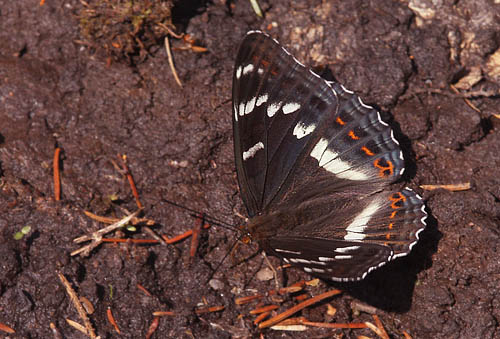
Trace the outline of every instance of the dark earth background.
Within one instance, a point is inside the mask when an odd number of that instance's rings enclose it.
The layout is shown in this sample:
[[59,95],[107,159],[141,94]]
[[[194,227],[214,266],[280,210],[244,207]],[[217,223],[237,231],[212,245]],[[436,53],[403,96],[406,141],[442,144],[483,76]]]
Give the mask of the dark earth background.
[[[275,282],[258,280],[255,273],[267,266],[254,245],[241,245],[217,270],[210,285],[206,282],[238,236],[233,232],[216,226],[202,233],[196,257],[189,259],[190,240],[173,245],[102,244],[87,257],[69,256],[79,246],[72,239],[103,227],[83,214],[84,209],[103,216],[124,217],[117,205],[134,212],[136,206],[127,181],[113,166],[117,154],[126,154],[144,206],[144,216],[156,221],[155,231],[172,237],[194,227],[196,221],[189,213],[164,202],[168,199],[237,225],[243,222],[234,212],[246,213],[238,192],[232,149],[231,94],[233,64],[239,43],[248,29],[264,29],[283,43],[300,60],[313,67],[325,67],[335,79],[393,118],[393,125],[402,144],[409,168],[404,179],[424,197],[431,215],[429,225],[411,254],[372,273],[363,282],[307,287],[309,296],[337,287],[346,292],[301,312],[312,321],[349,322],[373,321],[371,314],[352,310],[353,300],[376,307],[379,317],[392,338],[403,338],[403,330],[415,338],[500,338],[500,100],[500,2],[492,0],[441,1],[259,1],[266,17],[260,20],[247,1],[181,1],[165,4],[172,9],[170,27],[178,33],[189,33],[207,53],[192,51],[183,40],[171,38],[176,68],[184,88],[175,84],[161,37],[144,38],[144,47],[113,51],[104,36],[92,41],[86,33],[85,11],[99,1],[47,1],[41,7],[38,1],[0,1],[0,320],[17,331],[13,334],[0,333],[5,338],[51,338],[51,321],[65,338],[87,337],[66,324],[66,318],[81,322],[56,273],[64,273],[79,295],[88,298],[96,308],[90,319],[100,337],[144,338],[156,310],[174,311],[176,316],[162,317],[154,338],[205,338],[254,337],[260,335],[249,312],[257,303],[236,306],[233,299],[275,289]],[[314,338],[334,335],[348,337],[377,336],[368,329],[338,330],[311,328],[304,332],[262,331],[264,338],[283,337]],[[54,201],[52,160],[56,145],[62,148],[62,201]],[[419,185],[471,183],[466,191],[422,190]],[[279,274],[285,286],[310,276],[293,268]],[[197,316],[193,311],[205,303],[209,306],[225,305],[224,311]],[[117,335],[105,316],[110,307],[123,334]],[[12,237],[24,226],[31,226],[31,232],[19,241]],[[327,302],[338,310],[334,317],[325,316]],[[127,233],[126,237],[151,238],[139,228],[136,233]],[[281,311],[298,303],[285,296]],[[153,294],[148,296],[136,287],[138,282]],[[110,195],[120,199],[111,205]]]

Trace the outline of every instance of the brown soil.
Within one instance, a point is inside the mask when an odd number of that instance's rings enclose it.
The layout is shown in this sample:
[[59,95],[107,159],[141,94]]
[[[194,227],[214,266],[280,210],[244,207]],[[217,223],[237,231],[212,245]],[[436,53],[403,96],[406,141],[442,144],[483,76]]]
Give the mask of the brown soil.
[[[498,67],[492,61],[500,45],[499,5],[490,0],[445,2],[435,8],[432,1],[354,1],[260,2],[266,17],[259,20],[247,1],[206,3],[181,1],[173,11],[173,23],[208,49],[208,53],[174,50],[175,63],[184,88],[176,86],[163,46],[149,46],[148,55],[126,61],[107,58],[82,44],[77,15],[83,5],[78,1],[46,1],[42,7],[33,1],[3,1],[0,12],[0,322],[16,330],[15,334],[0,333],[1,338],[53,338],[49,325],[52,321],[65,338],[87,337],[67,325],[66,318],[81,322],[56,273],[63,272],[79,295],[89,298],[96,310],[89,318],[101,338],[118,337],[105,314],[110,307],[125,338],[144,337],[156,310],[173,310],[176,315],[161,318],[154,338],[251,337],[260,335],[248,312],[257,304],[235,306],[234,298],[274,289],[274,281],[259,281],[254,274],[266,265],[253,246],[242,246],[216,270],[212,284],[205,283],[236,239],[235,233],[216,226],[202,233],[195,259],[189,260],[189,240],[170,246],[102,245],[85,258],[69,256],[79,246],[72,239],[104,226],[83,215],[85,209],[104,216],[124,216],[123,212],[108,200],[114,195],[119,198],[118,205],[132,211],[137,208],[126,179],[111,163],[118,153],[127,155],[147,217],[157,221],[154,230],[172,237],[193,227],[196,222],[188,213],[164,202],[168,199],[235,224],[242,222],[233,211],[244,211],[238,192],[232,151],[231,102],[232,68],[238,44],[249,28],[267,29],[303,61],[313,66],[327,66],[337,80],[392,116],[408,161],[407,182],[424,196],[431,215],[429,225],[412,254],[372,273],[361,283],[336,285],[346,292],[327,301],[338,310],[334,317],[325,317],[325,302],[301,313],[312,321],[350,322],[373,321],[371,314],[354,312],[350,304],[355,299],[375,307],[391,338],[402,338],[404,330],[414,338],[500,338],[500,175],[500,128],[498,96],[482,95],[471,98],[469,104],[449,87],[455,83],[466,93],[479,90],[499,92]],[[310,338],[342,333],[347,337],[376,336],[369,329],[335,330],[311,328],[304,332],[262,331],[265,338],[280,337]],[[55,146],[62,147],[62,201],[53,201],[52,160]],[[456,184],[469,182],[472,187],[467,191],[420,190],[420,184]],[[208,306],[225,305],[224,311],[197,316],[193,311],[206,300]],[[310,276],[289,268],[282,277],[285,286]],[[307,289],[313,296],[332,287],[323,282]],[[19,241],[12,236],[27,224],[32,231]],[[132,238],[150,238],[141,228]],[[282,310],[297,303],[285,297]],[[136,285],[143,285],[153,296],[145,295]],[[479,79],[463,78],[475,72]],[[172,40],[175,48],[185,43]]]

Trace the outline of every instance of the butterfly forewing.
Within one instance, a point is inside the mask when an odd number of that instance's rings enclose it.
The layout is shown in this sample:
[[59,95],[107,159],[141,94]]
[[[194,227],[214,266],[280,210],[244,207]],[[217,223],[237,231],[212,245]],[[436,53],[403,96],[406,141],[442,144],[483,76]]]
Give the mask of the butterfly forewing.
[[[390,128],[375,109],[364,104],[359,97],[338,83],[326,81],[301,64],[273,39],[263,33],[254,31],[247,34],[239,49],[233,77],[233,123],[236,166],[242,197],[250,216],[248,230],[264,249],[313,274],[341,281],[362,279],[368,272],[398,256],[407,254],[418,239],[418,233],[424,228],[426,215],[421,198],[409,189],[398,191],[384,191],[385,187],[400,177],[405,167],[401,150]],[[341,254],[349,249],[350,254]]]
[[251,217],[262,210],[275,198],[278,191],[308,144],[313,137],[316,127],[321,125],[323,120],[335,115],[337,98],[335,93],[325,81],[319,81],[318,76],[310,72],[282,48],[272,39],[260,33],[248,34],[240,48],[237,58],[233,81],[233,123],[236,164],[243,199]]

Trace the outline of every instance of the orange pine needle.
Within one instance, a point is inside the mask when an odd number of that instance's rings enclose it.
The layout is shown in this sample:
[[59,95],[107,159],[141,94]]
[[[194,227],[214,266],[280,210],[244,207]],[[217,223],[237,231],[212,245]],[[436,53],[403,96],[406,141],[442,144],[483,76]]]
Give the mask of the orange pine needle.
[[250,314],[259,314],[264,312],[268,312],[276,309],[280,307],[277,305],[268,305],[266,306],[255,309],[251,311],[250,310]]
[[270,312],[265,312],[263,313],[262,313],[254,319],[253,323],[255,324],[253,325],[257,325],[258,324],[266,318],[272,313]]
[[108,320],[113,327],[114,327],[115,331],[119,334],[121,333],[117,324],[114,318],[110,307],[108,307],[107,310],[107,316]]
[[224,310],[225,306],[221,305],[222,306],[215,306],[203,308],[196,309],[195,312],[198,316],[199,315],[206,313],[210,313]]
[[60,170],[59,166],[60,162],[60,155],[61,149],[57,146],[54,153],[53,166],[54,184],[54,188],[55,200],[58,201],[61,199],[61,191],[60,174]]
[[145,337],[147,338],[145,339],[150,339],[154,332],[155,332],[159,325],[159,320],[160,318],[155,316],[150,326],[149,327]]
[[151,297],[152,295],[146,288],[141,285],[142,284],[137,283],[136,286],[139,289],[143,292],[148,296]]
[[405,339],[412,339],[411,335],[409,334],[405,331],[403,331],[403,336],[404,334]]
[[237,305],[241,305],[249,303],[257,299],[259,299],[263,298],[263,295],[255,295],[251,296],[236,298],[235,300],[235,304]]
[[[170,238],[164,235],[162,235],[162,237],[165,241],[168,244],[172,244],[178,242],[187,238],[193,234],[193,230],[189,230],[185,232],[184,233],[174,237]],[[206,224],[202,227],[205,229],[206,229],[210,228],[210,224]]]
[[2,323],[0,323],[0,330],[5,332],[11,334],[15,333],[15,330],[8,326]]
[[324,299],[340,294],[342,291],[335,289],[311,298],[289,309],[266,321],[259,324],[259,328],[264,328],[272,326],[280,322],[294,314],[299,311]]
[[175,314],[174,312],[170,311],[155,311],[154,313],[153,311],[153,316],[157,317],[162,316],[174,316]]
[[376,314],[373,314],[372,316],[374,320],[376,325],[380,331],[380,334],[376,333],[383,339],[389,339],[389,335],[388,334],[384,328],[382,323],[379,318]]
[[366,328],[367,326],[366,324],[362,323],[325,323],[315,322],[305,321],[301,321],[301,324],[308,326],[317,327],[327,328],[338,329],[355,329]]
[[42,6],[44,5],[45,1],[46,0],[40,0],[40,1],[39,5]]

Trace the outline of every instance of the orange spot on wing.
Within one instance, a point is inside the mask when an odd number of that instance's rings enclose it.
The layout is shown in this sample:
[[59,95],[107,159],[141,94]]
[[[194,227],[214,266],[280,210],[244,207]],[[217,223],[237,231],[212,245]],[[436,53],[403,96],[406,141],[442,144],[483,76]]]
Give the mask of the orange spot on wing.
[[[382,158],[379,158],[373,162],[374,166],[380,169],[379,174],[380,177],[386,177],[392,175],[394,172],[394,165],[390,160],[386,160]],[[385,164],[383,163],[381,162],[385,162]]]
[[[393,194],[389,197],[390,202],[391,201],[392,201],[391,206],[394,209],[398,209],[402,206],[398,206],[398,203],[401,201],[405,202],[406,201],[406,197],[403,196],[401,192],[398,192]],[[393,215],[395,215],[397,211],[395,211],[394,210]],[[391,217],[392,219],[392,214]]]
[[387,233],[389,234],[386,234],[386,238],[388,241],[391,237],[391,234]]
[[336,121],[338,124],[343,126],[344,124],[345,126],[345,122],[339,117],[338,118],[337,116]]
[[397,213],[397,210],[396,210],[392,212],[390,217],[391,219],[394,218]]
[[392,229],[393,227],[393,223],[390,223],[388,226],[389,229]]
[[348,134],[349,136],[350,137],[354,140],[358,140],[359,138],[360,137],[356,136],[353,130],[350,130]]
[[372,151],[365,146],[364,146],[360,148],[362,149],[361,150],[365,152],[368,156],[372,156],[375,154]]

